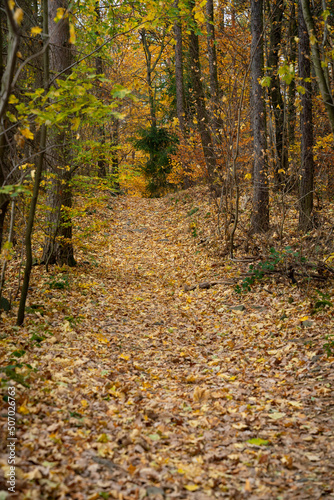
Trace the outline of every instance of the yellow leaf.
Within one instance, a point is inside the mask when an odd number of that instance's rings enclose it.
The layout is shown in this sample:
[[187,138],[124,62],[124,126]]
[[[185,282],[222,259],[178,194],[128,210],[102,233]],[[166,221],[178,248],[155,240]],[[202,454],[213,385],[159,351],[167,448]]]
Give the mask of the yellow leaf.
[[304,317],[300,318],[299,322],[300,320],[300,322],[307,321],[309,317],[307,316],[302,316]]
[[315,45],[317,41],[316,38],[313,33],[311,33],[310,38],[311,45]]
[[252,178],[252,174],[251,173],[247,173],[244,178],[247,180],[250,180]]
[[299,408],[299,409],[303,407],[302,403],[301,403],[297,401],[288,401],[288,402],[291,406]]
[[34,36],[42,32],[42,28],[41,28],[37,26],[36,26],[32,28],[31,29],[31,35]]
[[29,414],[29,410],[23,403],[18,409],[18,413],[25,415]]
[[103,433],[98,436],[97,441],[101,443],[105,443],[109,442],[109,438],[107,434]]
[[127,361],[131,358],[130,357],[129,355],[128,355],[123,354],[119,355],[119,358],[123,359]]
[[14,15],[14,19],[18,25],[20,25],[23,19],[24,14],[22,9],[21,8],[17,8],[15,11]]
[[282,173],[285,174],[285,170],[284,169],[280,169],[279,168],[278,173]]
[[12,10],[13,10],[15,6],[15,2],[13,0],[9,0],[8,3],[9,8]]
[[15,104],[19,102],[19,101],[16,97],[16,96],[12,94],[9,98],[8,103],[11,104]]
[[64,14],[66,9],[64,8],[58,8],[57,10],[57,14],[55,18],[54,19],[54,20],[56,23],[63,18]]
[[81,404],[83,407],[87,407],[88,405],[88,404],[87,400],[83,400],[85,399],[81,400]]
[[71,120],[73,125],[72,124],[71,130],[77,131],[80,124],[80,118],[78,117],[76,117]]
[[334,253],[333,253],[331,254],[330,254],[328,258],[327,257],[326,261],[331,262],[333,259],[334,261]]
[[199,489],[199,486],[195,484],[190,484],[186,485],[183,487],[189,491],[195,491]]
[[30,130],[29,128],[24,128],[26,129],[20,129],[21,134],[26,138],[29,139],[34,139],[34,135]]
[[76,40],[76,38],[74,26],[73,24],[70,24],[69,30],[70,34],[69,43],[71,44],[75,44]]

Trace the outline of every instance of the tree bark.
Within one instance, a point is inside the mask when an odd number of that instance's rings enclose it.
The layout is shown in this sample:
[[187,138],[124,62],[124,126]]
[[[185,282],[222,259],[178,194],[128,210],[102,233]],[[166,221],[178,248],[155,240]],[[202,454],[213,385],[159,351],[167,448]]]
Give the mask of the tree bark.
[[251,32],[252,36],[251,49],[251,53],[252,61],[251,65],[252,81],[252,111],[253,133],[254,155],[253,184],[253,209],[251,227],[253,233],[267,232],[269,225],[269,192],[268,169],[266,159],[266,124],[265,109],[264,92],[260,82],[263,77],[264,58],[263,57],[263,0],[251,0]]
[[[192,98],[196,109],[198,128],[201,138],[201,142],[211,188],[215,190],[214,181],[214,174],[216,166],[216,161],[209,125],[210,125],[205,103],[205,99],[202,81],[200,60],[199,51],[199,41],[193,11],[192,12],[192,26],[189,37],[189,50],[191,70],[192,94]],[[192,2],[190,6],[194,6]]]
[[[28,293],[31,272],[33,259],[32,258],[32,246],[31,239],[35,216],[44,161],[47,133],[47,129],[44,123],[41,128],[40,143],[40,152],[36,164],[35,177],[32,198],[30,204],[25,239],[26,261],[24,273],[24,277],[22,286],[19,306],[17,320],[17,325],[19,326],[23,324],[25,313],[25,306]],[[48,42],[48,25],[48,0],[43,0],[43,42],[45,46]],[[48,90],[49,80],[49,51],[47,47],[44,53],[43,60],[43,67],[44,87],[46,91]]]
[[213,0],[207,0],[206,6],[207,22],[206,24],[207,28],[207,42],[209,66],[210,84],[210,89],[212,104],[212,125],[215,141],[219,142],[220,133],[219,118],[219,87],[218,82],[217,59],[215,39],[214,9]]
[[320,92],[327,111],[333,135],[334,135],[334,103],[331,91],[327,84],[324,70],[322,66],[322,62],[320,52],[319,45],[316,38],[316,33],[311,12],[309,0],[300,0],[300,6],[302,9],[304,19],[308,34],[311,41],[311,55],[312,61],[315,71]]
[[[184,137],[185,134],[185,120],[184,97],[183,68],[182,37],[182,28],[181,21],[178,15],[176,20],[174,24],[175,48],[175,74],[176,96],[176,105],[177,115],[181,131]],[[178,7],[178,0],[175,0],[174,5],[177,10]]]
[[275,166],[274,173],[275,187],[282,190],[284,183],[284,174],[280,173],[279,170],[287,170],[288,157],[284,134],[284,104],[280,88],[280,79],[278,74],[279,64],[279,54],[282,38],[282,23],[284,8],[283,0],[276,0],[276,3],[270,3],[271,9],[269,14],[271,21],[269,40],[269,48],[268,65],[270,69],[271,83],[269,90],[270,100],[275,122],[275,141],[277,156],[277,162]]
[[298,16],[299,54],[299,76],[302,84],[306,91],[301,97],[301,103],[302,109],[300,115],[301,143],[301,175],[300,192],[299,215],[299,228],[306,233],[312,226],[313,194],[314,174],[313,151],[313,130],[312,107],[312,85],[310,81],[306,81],[311,77],[310,49],[310,41],[302,10],[301,1],[299,0]]
[[114,148],[112,151],[112,174],[114,178],[113,181],[113,188],[116,193],[120,193],[119,174],[119,168],[118,149],[117,149],[119,142],[119,120],[115,117],[112,122],[112,147]]
[[[287,137],[289,145],[290,146],[294,145],[295,141],[296,113],[295,101],[296,87],[295,79],[292,79],[288,89],[288,96],[287,113],[288,117],[287,122]],[[289,41],[288,49],[289,51],[289,62],[295,66],[297,59],[297,48],[296,39],[298,32],[296,17],[295,4],[294,0],[292,0],[290,7],[290,16],[288,37]]]
[[[105,178],[107,174],[107,166],[104,154],[102,151],[99,155],[97,164],[98,168],[98,176],[101,178]],[[103,74],[103,61],[101,55],[98,54],[95,59],[96,74]],[[100,136],[100,142],[102,146],[105,144],[105,128],[103,123],[98,128],[99,138]],[[100,20],[100,14],[99,1],[97,1],[95,9],[97,20]],[[102,83],[97,80],[97,84],[102,92]],[[97,37],[100,34],[96,33]]]
[[[57,146],[52,151],[48,158],[50,166],[51,184],[48,190],[48,199],[49,213],[47,219],[47,229],[43,252],[42,262],[46,264],[54,264],[74,266],[75,262],[72,240],[72,226],[71,215],[72,201],[71,172],[70,167],[71,163],[70,132],[64,129],[59,132],[54,132],[50,138],[53,144]],[[68,0],[52,0],[49,5],[50,45],[52,49],[50,53],[50,70],[55,74],[61,73],[68,75],[67,69],[72,64],[72,54],[69,42],[69,26],[68,17],[64,16],[56,25],[54,19],[59,8],[68,9]]]

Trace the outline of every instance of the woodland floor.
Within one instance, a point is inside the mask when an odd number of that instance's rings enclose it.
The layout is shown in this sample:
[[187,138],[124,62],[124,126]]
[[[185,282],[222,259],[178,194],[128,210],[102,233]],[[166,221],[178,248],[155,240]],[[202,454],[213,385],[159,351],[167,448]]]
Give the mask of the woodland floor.
[[[327,311],[314,316],[309,326],[303,327],[301,322],[308,313],[308,300],[302,287],[268,281],[256,285],[250,293],[237,295],[233,285],[219,284],[207,290],[184,291],[183,286],[214,279],[225,279],[237,271],[238,266],[211,255],[195,235],[189,219],[190,202],[178,203],[171,196],[155,200],[120,197],[100,215],[104,220],[103,228],[93,238],[90,256],[79,255],[77,268],[45,271],[41,266],[34,268],[25,327],[15,330],[14,312],[3,315],[1,366],[13,350],[23,349],[27,352],[20,360],[37,368],[30,376],[28,389],[15,382],[17,408],[16,493],[8,498],[90,500],[102,498],[130,499],[188,499],[198,500],[216,498],[245,499],[334,499],[334,406],[333,399],[334,357],[327,358],[323,348],[325,334],[333,330],[334,315]],[[0,458],[0,498],[5,499],[7,464],[6,445],[7,421],[6,404],[2,401],[1,415],[3,443]]]

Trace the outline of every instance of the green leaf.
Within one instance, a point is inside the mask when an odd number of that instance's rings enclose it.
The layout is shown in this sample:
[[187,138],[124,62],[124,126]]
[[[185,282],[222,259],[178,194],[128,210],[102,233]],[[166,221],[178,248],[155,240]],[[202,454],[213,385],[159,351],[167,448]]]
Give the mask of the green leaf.
[[265,78],[264,76],[260,82],[261,86],[264,87],[270,87],[271,83],[271,78],[269,76],[265,76]]
[[327,9],[323,11],[322,16],[324,20],[325,21],[326,21],[330,14],[330,11]]
[[120,85],[117,85],[113,88],[112,93],[113,97],[117,97],[121,99],[122,99],[126,96],[131,93],[131,91]]
[[161,438],[159,434],[151,434],[148,436],[151,440],[156,441],[160,440]]
[[259,438],[252,438],[248,440],[247,439],[247,443],[249,443],[255,445],[260,446],[264,445],[265,446],[269,445],[269,442],[270,441]]

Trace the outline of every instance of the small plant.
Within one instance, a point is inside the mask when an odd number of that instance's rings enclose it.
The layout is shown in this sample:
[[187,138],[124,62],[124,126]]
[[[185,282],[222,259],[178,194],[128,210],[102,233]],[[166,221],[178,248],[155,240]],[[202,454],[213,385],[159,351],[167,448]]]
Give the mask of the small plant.
[[188,217],[196,213],[199,209],[198,207],[196,207],[192,208],[187,214],[187,218]]
[[194,238],[198,236],[197,231],[196,223],[194,222],[193,221],[190,225],[190,227],[191,233]]
[[68,275],[64,275],[60,277],[54,277],[54,279],[47,283],[48,287],[51,289],[64,289],[69,288],[69,286]]
[[327,335],[325,338],[327,341],[323,346],[327,354],[327,357],[329,357],[334,355],[334,336],[332,333],[331,335]]
[[74,317],[73,315],[69,315],[71,316],[66,316],[63,318],[69,322],[71,326],[74,326],[78,324],[82,321],[82,317],[78,316]]
[[318,290],[315,290],[320,297],[320,299],[316,301],[311,312],[311,314],[315,314],[321,310],[326,308],[326,307],[330,308],[333,307],[333,303],[328,299],[330,299],[330,295],[326,293],[324,293]]
[[[22,363],[18,362],[16,358],[23,357],[26,351],[22,350],[17,350],[10,354],[14,357],[9,358],[9,364],[6,366],[0,368],[0,373],[4,373],[6,378],[1,380],[1,385],[14,381],[20,384],[25,387],[29,388],[31,386],[27,383],[30,373],[33,369],[31,365],[26,363]],[[25,375],[16,372],[17,369],[20,369],[26,366],[29,370],[27,374]]]
[[281,253],[274,248],[270,248],[270,255],[267,260],[261,262],[255,266],[253,264],[249,266],[248,272],[249,276],[246,276],[241,283],[242,284],[236,286],[235,291],[238,293],[247,292],[251,291],[251,286],[258,280],[263,279],[265,275],[272,272],[277,270],[278,265],[284,264],[284,267],[287,268],[287,260],[291,261],[291,259],[298,260],[302,262],[306,261],[305,257],[300,257],[300,253],[298,251],[294,251],[290,246],[286,246]]

